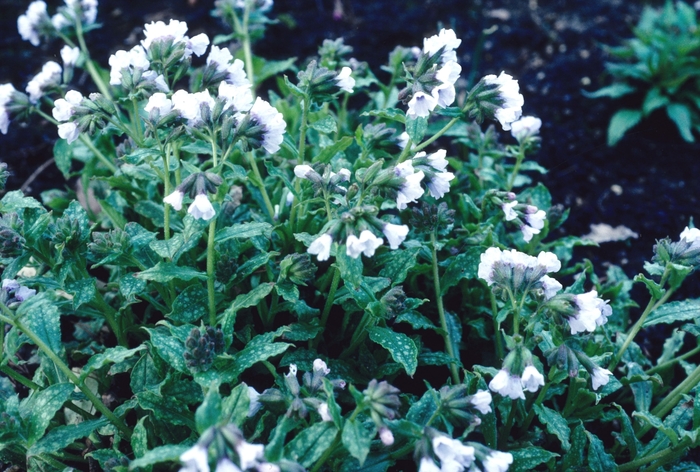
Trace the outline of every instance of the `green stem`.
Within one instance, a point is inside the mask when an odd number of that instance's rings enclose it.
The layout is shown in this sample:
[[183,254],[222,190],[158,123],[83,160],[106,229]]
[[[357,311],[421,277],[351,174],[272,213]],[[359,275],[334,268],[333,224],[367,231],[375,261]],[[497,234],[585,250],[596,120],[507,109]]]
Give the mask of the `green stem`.
[[525,432],[529,430],[529,427],[535,415],[534,405],[541,405],[545,398],[548,389],[552,382],[547,382],[543,387],[534,402],[527,410],[529,411],[527,416],[521,427],[521,431]]
[[510,191],[512,189],[522,163],[525,157],[524,148],[522,143],[519,148],[518,154],[516,157],[516,161],[513,170],[509,179],[507,185],[506,191]]
[[510,432],[513,426],[515,418],[516,403],[515,400],[511,400],[511,406],[506,423],[505,424],[501,433],[498,434],[499,439],[498,450],[507,450],[507,441],[510,436]]
[[72,383],[78,387],[99,412],[107,418],[124,434],[127,439],[131,438],[131,431],[121,418],[117,417],[112,411],[108,409],[96,395],[86,386],[85,386],[65,362],[38,336],[31,330],[25,326],[17,319],[13,319],[14,315],[4,303],[0,303],[0,308],[5,315],[0,315],[0,320],[10,324],[14,326],[25,334],[56,366]]
[[143,131],[141,117],[139,111],[139,107],[136,98],[132,98],[131,102],[132,106],[131,116],[132,128],[133,128],[137,143],[143,143]]
[[[658,301],[652,297],[649,302],[646,308],[640,317],[630,330],[622,346],[611,362],[607,369],[611,371],[615,369],[615,368],[622,358],[624,353],[631,344],[635,337],[642,328],[644,323],[650,314],[659,307],[664,304],[673,293],[675,289],[670,287],[663,296]],[[662,278],[661,286],[665,280],[665,277]]]
[[255,80],[250,37],[248,26],[251,2],[246,2],[243,19],[243,32],[242,30],[243,38],[242,42],[243,48],[246,71],[249,81],[253,85],[252,90],[254,94],[255,88]]
[[647,375],[652,375],[658,372],[663,371],[679,362],[691,357],[700,352],[700,345],[694,349],[680,356],[649,369],[644,373]]
[[440,137],[445,133],[455,124],[459,121],[460,117],[455,117],[449,121],[446,125],[435,134],[429,138],[425,141],[415,146],[412,151],[416,153],[422,150]]
[[692,373],[664,398],[651,412],[654,415],[661,418],[674,408],[684,395],[690,392],[700,381],[700,366],[698,366]]
[[333,442],[330,447],[328,447],[322,456],[318,460],[314,466],[311,470],[311,472],[318,472],[326,461],[330,458],[340,444],[341,440],[341,433],[342,432],[338,431],[335,436]]
[[76,34],[79,44],[81,50],[85,56],[85,64],[88,72],[91,76],[97,87],[105,98],[112,100],[112,97],[108,86],[104,81],[91,58],[84,37],[80,18],[76,18],[75,27],[76,25]]
[[333,279],[328,293],[322,314],[321,318],[320,323],[321,328],[325,328],[329,314],[335,298],[335,293],[339,285],[340,279],[340,270],[336,267],[334,267]]
[[207,283],[208,295],[209,317],[209,323],[211,327],[216,327],[217,319],[215,288],[215,254],[214,245],[216,229],[216,219],[212,219],[209,225],[207,244]]
[[[432,254],[432,263],[434,286],[438,312],[442,330],[442,334],[448,355],[456,361],[458,361],[450,335],[450,331],[448,327],[442,299],[439,273],[438,269],[437,246],[435,231],[431,232]],[[455,362],[450,362],[450,368],[453,381],[455,385],[460,383],[459,371]]]
[[[299,154],[298,165],[304,165],[304,159],[306,135],[308,124],[308,116],[310,104],[310,99],[308,93],[304,98],[302,112],[298,150]],[[291,207],[289,222],[291,231],[294,232],[296,225],[296,217],[298,210],[299,203],[298,198],[295,198]],[[294,188],[297,195],[301,195],[301,184],[300,179],[295,179]]]
[[497,302],[493,291],[490,292],[491,303],[492,315],[494,326],[494,332],[497,356],[500,363],[504,359],[505,355],[502,336],[501,337],[500,322],[498,322],[498,311]]
[[246,153],[250,165],[255,175],[257,180],[256,185],[260,191],[262,195],[265,205],[271,221],[274,221],[275,215],[274,207],[264,184],[263,178],[261,174],[254,156],[253,152]]
[[[79,139],[83,142],[104,165],[109,168],[112,173],[114,173],[117,171],[117,167],[112,163],[110,159],[105,156],[102,152],[97,149],[92,141],[87,137],[81,133]],[[35,112],[54,125],[58,125],[60,123],[58,121],[38,108],[35,108]]]
[[[169,164],[169,146],[168,144],[163,154],[164,168],[164,195],[167,196],[172,192],[170,179]],[[171,235],[170,226],[170,205],[165,203],[164,208],[164,236],[165,240],[169,240]]]
[[679,451],[684,451],[691,442],[690,440],[681,440],[676,446],[672,446],[665,449],[654,454],[636,459],[625,464],[621,464],[618,468],[619,472],[623,472],[637,470],[643,465],[660,459],[664,459],[671,455],[678,454]]

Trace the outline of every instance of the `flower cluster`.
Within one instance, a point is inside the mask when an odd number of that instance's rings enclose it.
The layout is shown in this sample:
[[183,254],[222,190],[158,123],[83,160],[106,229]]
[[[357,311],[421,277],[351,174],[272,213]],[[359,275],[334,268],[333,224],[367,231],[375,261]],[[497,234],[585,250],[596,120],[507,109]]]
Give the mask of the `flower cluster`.
[[6,304],[15,303],[20,303],[35,295],[36,295],[36,290],[32,289],[20,284],[16,279],[2,279],[2,289],[5,297],[9,297],[4,300]]
[[[431,428],[427,428],[427,434],[432,436],[430,443],[431,452],[422,456],[419,467],[419,472],[448,472],[457,471],[480,470],[479,465],[487,472],[506,472],[513,461],[512,454],[489,449],[477,443],[464,444],[458,440],[437,432]],[[436,464],[435,459],[439,460],[440,466]]]
[[491,75],[485,76],[482,80],[488,86],[492,86],[498,90],[498,96],[499,106],[495,109],[494,114],[495,118],[500,122],[504,130],[510,130],[512,123],[517,121],[521,116],[524,103],[524,98],[519,92],[519,84],[511,75],[501,72],[499,76]]
[[65,0],[65,6],[59,8],[57,13],[49,18],[46,2],[39,0],[31,2],[26,12],[18,17],[17,24],[18,31],[23,40],[29,41],[34,46],[39,46],[42,36],[49,37],[55,36],[57,32],[73,26],[79,21],[84,26],[89,26],[95,23],[97,15],[98,0]]
[[555,254],[550,252],[540,252],[537,257],[530,256],[513,249],[505,251],[495,247],[490,247],[481,255],[478,270],[478,277],[487,282],[488,285],[500,290],[511,289],[513,294],[522,293],[537,289],[541,289],[545,295],[552,295],[562,288],[560,283],[545,274],[560,271],[561,263]]
[[[424,180],[429,191],[432,196],[437,199],[441,198],[449,191],[450,183],[455,177],[453,173],[445,170],[448,164],[445,150],[439,150],[434,153],[427,155],[426,152],[419,152],[413,157],[396,166],[401,176],[405,178],[412,175],[419,173],[424,177],[420,179],[415,179],[419,182]],[[400,205],[397,197],[397,208],[404,209],[406,204],[420,197],[409,200],[407,194],[402,192],[403,196]]]
[[586,331],[593,332],[597,327],[605,324],[608,318],[612,313],[612,308],[608,305],[606,301],[597,297],[597,291],[593,290],[583,294],[574,295],[573,302],[576,308],[575,314],[567,319],[571,330],[571,334],[575,334]]
[[503,211],[505,221],[512,222],[520,227],[523,238],[525,242],[530,242],[535,234],[539,234],[544,227],[546,219],[546,212],[532,205],[519,204],[518,200],[513,200],[502,203],[501,207]]
[[489,388],[493,391],[513,399],[525,399],[524,390],[531,392],[535,392],[545,383],[543,375],[532,365],[527,365],[520,375],[513,373],[507,368],[503,367],[489,383]]
[[29,94],[29,98],[32,103],[36,104],[44,94],[44,90],[58,86],[61,82],[62,67],[57,63],[53,61],[49,61],[44,64],[40,73],[30,80],[26,88],[26,92]]

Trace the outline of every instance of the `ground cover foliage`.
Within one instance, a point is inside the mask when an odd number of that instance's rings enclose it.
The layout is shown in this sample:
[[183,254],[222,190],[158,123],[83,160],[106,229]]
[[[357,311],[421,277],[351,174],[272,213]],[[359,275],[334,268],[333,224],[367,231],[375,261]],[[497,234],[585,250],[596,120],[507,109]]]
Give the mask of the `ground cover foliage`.
[[[687,455],[698,442],[700,407],[696,403],[700,369],[696,364],[697,300],[673,298],[700,262],[700,231],[691,227],[656,244],[640,274],[632,280],[618,267],[571,261],[574,248],[591,242],[556,232],[570,215],[537,179],[545,170],[536,161],[542,117],[529,116],[516,79],[504,72],[468,82],[459,78],[470,65],[458,63],[459,33],[440,27],[421,44],[395,47],[381,70],[373,71],[341,40],[324,40],[314,58],[269,61],[255,55],[255,44],[275,14],[271,1],[216,2],[221,34],[188,36],[187,24],[176,20],[146,23],[136,46],[104,58],[91,57],[87,44],[98,14],[96,2],[82,0],[49,12],[43,2],[33,2],[18,23],[19,33],[30,43],[60,42],[62,64],[48,62],[24,90],[5,83],[0,90],[0,129],[10,134],[14,125],[42,118],[57,124],[54,160],[65,178],[79,177],[80,190],[47,190],[38,200],[12,189],[0,200],[3,277],[0,308],[2,344],[0,457],[4,464],[27,470],[103,469],[108,470],[422,470],[696,470]],[[635,342],[642,330],[657,325],[672,326],[659,355],[651,356]],[[631,320],[633,284],[647,288],[639,319]],[[78,84],[77,77],[90,77],[93,85]]]

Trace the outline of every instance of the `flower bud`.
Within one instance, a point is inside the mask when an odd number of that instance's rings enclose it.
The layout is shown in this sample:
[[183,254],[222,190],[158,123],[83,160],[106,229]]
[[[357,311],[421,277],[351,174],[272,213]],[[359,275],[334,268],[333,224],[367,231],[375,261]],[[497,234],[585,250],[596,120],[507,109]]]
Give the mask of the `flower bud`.
[[309,281],[313,279],[318,267],[314,264],[313,264],[309,255],[310,254],[301,254],[296,253],[286,256],[280,263],[280,278],[288,279],[295,284],[305,286]]
[[388,318],[392,318],[404,312],[406,308],[405,302],[407,298],[402,286],[397,286],[390,289],[387,293],[383,295],[380,301],[385,311]]
[[400,400],[398,396],[401,391],[384,381],[378,382],[373,378],[369,383],[366,389],[362,392],[364,395],[364,404],[370,408],[370,413],[376,423],[380,423],[380,418],[393,419],[398,415],[398,409],[400,406]]

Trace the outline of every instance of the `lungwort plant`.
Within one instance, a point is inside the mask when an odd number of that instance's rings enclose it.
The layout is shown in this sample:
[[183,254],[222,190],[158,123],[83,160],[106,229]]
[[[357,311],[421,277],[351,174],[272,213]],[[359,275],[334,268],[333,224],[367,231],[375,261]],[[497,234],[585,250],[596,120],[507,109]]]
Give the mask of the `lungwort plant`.
[[[688,227],[677,240],[659,240],[645,273],[631,280],[615,265],[600,273],[588,262],[573,262],[573,247],[591,242],[554,232],[569,215],[534,178],[545,170],[532,161],[540,142],[538,117],[521,116],[524,103],[517,81],[509,74],[487,75],[468,91],[463,88],[456,33],[445,28],[424,40],[423,47],[397,47],[377,75],[342,40],[324,41],[317,58],[271,62],[253,55],[253,44],[270,22],[271,1],[219,0],[214,12],[234,33],[188,36],[188,25],[178,20],[145,24],[139,44],[105,59],[91,57],[85,36],[96,26],[97,2],[70,0],[51,18],[43,1],[33,2],[18,22],[21,35],[35,46],[43,41],[60,50],[63,64],[48,62],[22,93],[9,83],[1,87],[0,123],[5,134],[19,122],[48,122],[58,132],[53,159],[66,178],[82,185],[49,191],[36,198],[8,189],[0,201],[0,253],[3,273],[0,294],[0,462],[13,470],[70,470],[294,471],[641,470],[698,470],[686,456],[700,439],[697,300],[673,300],[675,292],[700,264],[700,230]],[[651,326],[667,328],[663,347],[653,354],[639,348],[638,339]],[[650,299],[640,314],[629,294],[633,283],[646,285]],[[93,84],[78,85],[77,76],[92,78]]]

